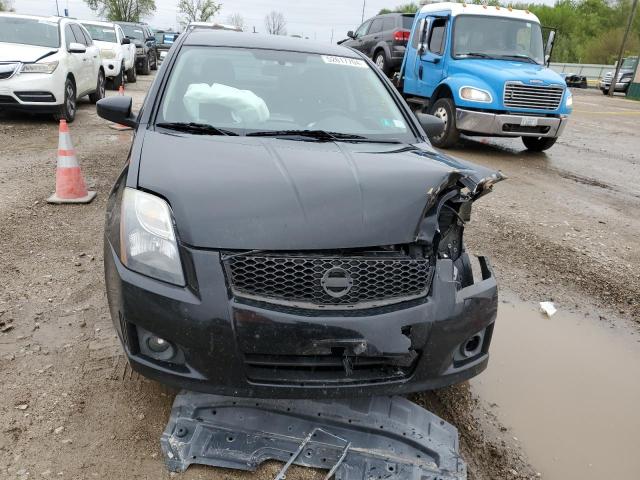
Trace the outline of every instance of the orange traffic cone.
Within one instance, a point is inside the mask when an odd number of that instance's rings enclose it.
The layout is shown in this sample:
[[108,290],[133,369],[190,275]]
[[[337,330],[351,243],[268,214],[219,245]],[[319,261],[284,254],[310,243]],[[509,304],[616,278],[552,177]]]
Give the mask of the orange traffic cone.
[[[128,126],[113,123],[109,125],[109,127],[115,130],[119,131],[123,131],[132,130],[132,128]],[[125,86],[121,85],[118,92],[120,96],[124,96],[124,87]]]
[[78,162],[67,124],[65,120],[60,120],[59,133],[59,142],[56,175],[56,190],[54,194],[46,200],[49,203],[59,204],[68,203],[89,203],[95,198],[96,192],[92,191],[88,191]]

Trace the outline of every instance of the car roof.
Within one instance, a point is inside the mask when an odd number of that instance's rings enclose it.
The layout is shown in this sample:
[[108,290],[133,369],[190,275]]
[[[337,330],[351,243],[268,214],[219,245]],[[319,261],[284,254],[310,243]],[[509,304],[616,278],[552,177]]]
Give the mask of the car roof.
[[80,20],[79,23],[86,24],[101,26],[109,27],[113,27],[115,23],[113,22],[96,21],[90,20]]
[[292,51],[357,58],[361,58],[359,54],[348,48],[342,46],[283,36],[236,32],[195,27],[183,35],[186,35],[183,45],[192,46],[208,46],[279,50]]
[[[49,16],[32,15],[24,14],[18,14],[10,12],[0,12],[0,16],[7,17],[12,17],[25,19],[42,20],[55,23],[61,23],[59,22],[67,17]],[[71,19],[74,20],[76,19]]]
[[510,7],[506,7],[461,3],[443,2],[441,3],[432,3],[422,6],[419,13],[429,13],[443,11],[450,11],[452,16],[465,15],[494,16],[508,18],[513,18],[521,20],[528,20],[540,23],[536,15],[527,10],[518,9]]

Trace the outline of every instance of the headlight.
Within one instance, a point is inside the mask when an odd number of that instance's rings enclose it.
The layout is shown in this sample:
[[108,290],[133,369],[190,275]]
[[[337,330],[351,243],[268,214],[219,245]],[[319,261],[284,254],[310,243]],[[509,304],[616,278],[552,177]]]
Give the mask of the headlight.
[[39,73],[52,74],[56,69],[59,63],[57,60],[53,62],[33,63],[23,64],[21,69],[21,73]]
[[490,93],[484,90],[472,87],[462,87],[459,92],[460,97],[466,100],[480,102],[488,103],[492,102],[492,97]]
[[627,83],[631,82],[631,77],[628,76],[626,77],[621,78],[620,82],[625,83]]
[[100,49],[101,57],[104,59],[111,59],[115,58],[115,51],[111,49]]
[[573,97],[571,93],[572,92],[568,92],[566,100],[566,107],[568,108],[572,108],[573,104]]
[[178,248],[173,226],[170,208],[166,202],[159,197],[133,189],[126,188],[122,199],[121,232],[121,261],[130,269],[142,274],[180,286],[184,286],[185,282]]

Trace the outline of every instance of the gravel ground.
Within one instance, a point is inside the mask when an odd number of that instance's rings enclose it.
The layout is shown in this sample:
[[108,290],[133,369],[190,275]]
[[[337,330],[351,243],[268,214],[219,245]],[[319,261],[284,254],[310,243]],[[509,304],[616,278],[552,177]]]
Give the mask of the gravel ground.
[[[122,356],[109,317],[103,285],[102,258],[103,215],[109,188],[125,162],[132,135],[109,129],[88,102],[83,104],[70,130],[88,183],[99,193],[96,200],[88,206],[50,206],[44,200],[53,192],[57,142],[57,124],[46,119],[23,116],[0,116],[0,354],[0,478],[112,478],[145,479],[169,478],[162,462],[158,439],[165,425],[175,392],[132,373]],[[466,239],[473,252],[490,255],[502,285],[526,300],[554,300],[560,308],[589,312],[605,318],[639,319],[640,251],[636,242],[640,232],[639,155],[637,133],[640,105],[621,98],[608,99],[594,92],[576,92],[576,112],[562,140],[546,154],[528,154],[517,140],[466,141],[464,147],[450,153],[501,169],[510,178],[478,203]],[[472,479],[536,478],[536,471],[516,442],[507,442],[497,414],[485,410],[466,384],[417,396],[413,399],[459,427],[462,448]],[[273,478],[279,465],[271,464],[252,474],[195,467],[179,478]],[[139,77],[129,90],[139,106],[152,77]],[[322,478],[318,473],[296,468],[288,478]]]

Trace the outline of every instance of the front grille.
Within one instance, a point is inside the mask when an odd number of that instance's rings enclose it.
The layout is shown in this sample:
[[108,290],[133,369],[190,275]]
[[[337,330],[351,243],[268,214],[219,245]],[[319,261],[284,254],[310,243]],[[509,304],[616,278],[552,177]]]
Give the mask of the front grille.
[[416,259],[401,255],[324,256],[320,255],[248,255],[231,255],[224,262],[232,293],[237,297],[302,308],[329,309],[371,308],[398,303],[426,296],[429,289],[432,270],[428,259]]
[[245,354],[245,367],[247,378],[251,381],[260,383],[293,385],[313,387],[313,386],[342,385],[396,381],[404,379],[411,375],[418,358],[418,354],[406,357],[347,357],[337,354],[331,355],[306,356],[284,355],[267,355]]
[[528,85],[518,82],[506,82],[504,90],[504,107],[540,110],[554,110],[558,109],[562,100],[564,92],[564,87],[559,85],[542,86],[534,85]]
[[18,101],[14,98],[10,96],[6,95],[0,95],[0,104],[5,104],[3,105],[10,104],[18,104]]
[[14,74],[17,69],[19,65],[20,64],[15,62],[11,62],[9,63],[0,63],[0,80],[9,78]]

